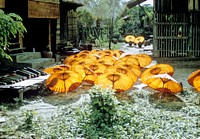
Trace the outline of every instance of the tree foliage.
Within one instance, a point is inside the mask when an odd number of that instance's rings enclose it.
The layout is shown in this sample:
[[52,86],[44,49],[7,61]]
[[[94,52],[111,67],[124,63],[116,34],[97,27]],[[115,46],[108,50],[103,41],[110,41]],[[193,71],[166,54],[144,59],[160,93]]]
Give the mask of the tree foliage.
[[21,17],[18,15],[14,13],[7,13],[9,14],[4,13],[4,11],[0,9],[0,60],[5,58],[8,59],[12,60],[10,56],[6,53],[6,50],[8,50],[10,45],[10,40],[17,37],[17,36],[19,32],[22,36],[26,31],[26,29],[22,22],[23,21]]

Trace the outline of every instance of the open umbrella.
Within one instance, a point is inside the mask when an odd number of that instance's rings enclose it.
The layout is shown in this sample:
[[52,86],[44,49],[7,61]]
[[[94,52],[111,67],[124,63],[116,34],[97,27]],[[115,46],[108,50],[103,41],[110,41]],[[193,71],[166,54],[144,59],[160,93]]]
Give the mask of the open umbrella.
[[194,83],[193,85],[194,80],[198,77],[200,77],[200,70],[195,70],[197,71],[192,72],[189,76],[187,80],[190,85],[194,87]]
[[194,88],[198,91],[200,92],[200,76],[198,76],[194,79],[193,84]]
[[114,54],[113,50],[103,50],[100,56],[102,57],[109,56],[113,56]]
[[135,39],[135,36],[131,35],[127,35],[125,38],[125,42],[130,43],[128,42],[132,42],[133,43]]
[[152,76],[148,78],[147,77],[146,83],[148,86],[154,89],[164,93],[170,93],[175,94],[182,91],[182,87],[180,83],[179,83],[173,78],[169,75],[167,74],[159,74],[157,75]]
[[120,50],[116,50],[112,51],[114,52],[113,57],[114,55],[117,59],[118,58],[124,53],[126,53],[124,51]]
[[119,61],[119,60],[114,63],[115,66],[124,67],[130,70],[138,77],[141,75],[141,71],[139,66],[134,64],[127,64],[127,63],[123,61]]
[[138,76],[127,67],[117,66],[112,66],[108,67],[106,70],[105,68],[105,73],[108,72],[112,73],[116,73],[117,71],[117,73],[121,73],[131,78],[134,84],[137,80]]
[[197,71],[192,72],[189,76],[187,80],[190,85],[194,87],[197,91],[200,91],[200,70],[195,70]]
[[168,74],[171,76],[173,75],[174,71],[174,69],[171,65],[167,64],[157,64],[145,70],[141,75],[141,80],[145,85],[146,83],[146,79],[149,77],[154,75],[167,73]]
[[121,57],[120,58],[118,61],[115,62],[118,63],[119,61],[123,61],[127,63],[128,64],[132,64],[139,65],[139,64],[138,60],[137,60],[135,55],[131,54],[127,54],[129,55],[125,55]]
[[107,66],[110,66],[114,64],[116,60],[117,59],[112,56],[105,56],[105,57],[97,59],[96,62],[103,64]]
[[69,65],[73,65],[75,63],[80,61],[81,59],[82,61],[82,58],[78,58],[78,57],[74,55],[75,56],[65,58],[64,60],[64,64]]
[[63,64],[59,64],[61,65],[57,65],[45,68],[43,71],[49,74],[51,74],[63,71],[70,70],[71,68],[71,66],[69,65]]
[[135,38],[134,41],[135,44],[143,43],[145,39],[143,36],[139,36]]
[[142,68],[149,65],[152,61],[152,59],[149,55],[145,54],[136,54],[135,57],[138,61],[140,67]]
[[46,81],[46,84],[47,88],[48,88],[53,91],[56,92],[62,93],[69,92],[76,89],[77,88],[81,85],[82,81],[82,79],[79,74],[73,71],[65,71],[63,72],[55,73],[50,75],[49,77]]
[[84,79],[85,82],[92,84],[94,84],[94,81],[97,77],[98,76],[102,75],[107,67],[107,66],[104,65],[99,63],[89,63],[91,64],[84,65],[84,70],[86,75]]
[[107,72],[102,75],[97,77],[94,83],[95,85],[99,85],[103,87],[104,88],[110,87],[111,86],[114,90],[115,88],[116,92],[122,92],[128,90],[133,86],[133,82],[131,78],[121,73],[114,72],[116,73]]

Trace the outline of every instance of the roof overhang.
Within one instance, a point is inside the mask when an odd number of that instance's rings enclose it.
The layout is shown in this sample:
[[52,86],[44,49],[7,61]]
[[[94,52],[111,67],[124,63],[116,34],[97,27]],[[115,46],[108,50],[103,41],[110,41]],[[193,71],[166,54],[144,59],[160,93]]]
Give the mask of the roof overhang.
[[147,1],[145,0],[132,0],[128,2],[127,3],[127,7],[130,8],[134,7],[138,5],[143,2]]
[[62,4],[63,4],[68,7],[67,5],[71,5],[69,6],[71,9],[75,9],[84,5],[82,3],[74,2],[66,0],[62,0]]

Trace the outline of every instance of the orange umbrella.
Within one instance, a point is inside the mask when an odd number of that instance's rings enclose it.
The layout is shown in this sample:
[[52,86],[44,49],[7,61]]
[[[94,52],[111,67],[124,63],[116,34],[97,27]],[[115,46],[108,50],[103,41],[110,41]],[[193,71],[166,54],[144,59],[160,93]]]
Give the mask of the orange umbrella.
[[116,56],[114,57],[118,58],[125,52],[121,50],[115,50],[112,52],[114,52],[113,56]]
[[135,38],[133,35],[127,35],[125,38],[125,40],[127,43],[130,42],[134,42]]
[[141,75],[141,80],[145,85],[146,83],[146,79],[149,77],[154,75],[167,73],[168,74],[171,76],[173,75],[174,71],[174,69],[171,65],[167,64],[157,64],[145,70]]
[[90,53],[95,54],[99,54],[97,53],[102,52],[102,50],[98,49],[94,49],[90,51],[92,52]]
[[121,73],[113,73],[107,72],[102,75],[97,77],[94,83],[95,85],[99,85],[103,87],[104,88],[110,87],[111,86],[114,90],[115,88],[116,92],[122,92],[128,90],[133,86],[133,82],[132,79],[125,75]]
[[76,57],[78,56],[72,56],[74,57],[69,57],[65,58],[64,63],[65,64],[69,65],[73,65],[75,63],[80,61],[81,60],[83,59],[81,58]]
[[113,73],[118,72],[116,73],[121,73],[131,78],[134,84],[137,80],[137,77],[134,72],[132,72],[129,68],[125,67],[117,66],[112,66],[108,67],[106,70],[105,68],[105,73],[108,72]]
[[92,64],[88,64],[84,66],[84,70],[86,75],[84,79],[85,82],[92,84],[94,84],[94,80],[98,77],[96,76],[102,75],[107,67],[105,65],[98,63],[90,63]]
[[82,81],[81,77],[80,76],[80,75],[73,71],[66,71],[57,73],[52,74],[46,81],[46,85],[48,89],[49,88],[52,91],[62,93],[69,92],[76,89],[77,88],[81,85]]
[[194,87],[194,84],[193,83],[197,76],[198,78],[200,75],[200,70],[195,70],[197,71],[192,72],[189,76],[187,80],[190,85]]
[[152,59],[149,55],[145,54],[136,54],[135,56],[138,61],[140,67],[144,67],[149,65],[152,61]]
[[182,91],[182,87],[180,83],[179,83],[173,78],[169,75],[167,74],[159,74],[157,75],[152,76],[148,78],[147,77],[146,83],[148,86],[154,89],[164,93],[170,93],[175,94]]
[[116,65],[120,67],[124,67],[130,70],[138,77],[141,75],[141,71],[139,66],[134,64],[128,64],[122,61],[121,62],[117,61],[119,62],[115,62],[114,65]]
[[81,76],[82,80],[84,79],[86,75],[85,74],[84,66],[80,64],[76,64],[78,65],[73,65],[71,68],[71,70],[77,73]]
[[105,57],[97,59],[96,62],[103,64],[107,66],[110,66],[114,64],[116,60],[117,59],[112,56],[105,56]]
[[143,36],[139,36],[135,38],[134,41],[135,44],[143,43],[145,39]]
[[132,64],[139,65],[139,63],[135,56],[136,55],[130,54],[126,55],[125,55],[122,57],[117,61],[115,62],[117,63],[121,61],[123,61],[128,64]]
[[187,80],[190,85],[194,87],[197,91],[200,91],[200,70],[195,70],[197,71],[192,72],[189,76]]
[[59,65],[57,65],[50,67],[44,69],[43,71],[49,74],[51,74],[63,71],[70,70],[71,68],[71,66],[63,64]]
[[102,57],[109,56],[113,56],[114,54],[113,50],[103,50],[100,56]]
[[198,91],[200,92],[200,76],[198,76],[194,79],[193,84],[194,88]]

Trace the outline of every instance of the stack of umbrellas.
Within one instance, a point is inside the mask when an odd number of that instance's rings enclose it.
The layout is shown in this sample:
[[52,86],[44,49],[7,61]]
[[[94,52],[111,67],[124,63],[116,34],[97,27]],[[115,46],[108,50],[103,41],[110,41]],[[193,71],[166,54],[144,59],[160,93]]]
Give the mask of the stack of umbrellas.
[[45,72],[51,75],[49,77],[46,81],[46,85],[49,89],[53,91],[62,93],[69,92],[76,89],[84,82],[92,85],[99,85],[105,88],[110,86],[118,92],[122,92],[131,89],[134,84],[138,79],[141,74],[141,68],[148,66],[152,62],[152,58],[146,54],[126,54],[121,50],[95,50],[89,51],[85,50],[80,52],[77,54],[72,55],[68,57],[64,60],[64,64],[58,65],[44,69],[44,73]]

